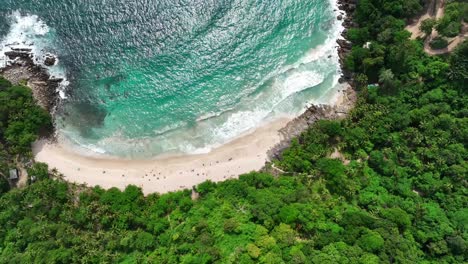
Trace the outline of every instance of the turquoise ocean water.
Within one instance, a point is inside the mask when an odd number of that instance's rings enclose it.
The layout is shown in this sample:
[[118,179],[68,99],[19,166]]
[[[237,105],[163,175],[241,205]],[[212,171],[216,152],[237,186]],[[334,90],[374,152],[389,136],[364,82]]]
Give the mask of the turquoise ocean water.
[[298,115],[308,102],[325,102],[336,83],[339,71],[335,42],[339,29],[333,4],[327,0],[91,0],[2,0],[0,7],[0,39],[3,50],[15,45],[32,47],[39,61],[42,55],[48,52],[58,55],[59,63],[49,69],[53,75],[66,78],[61,88],[63,102],[57,113],[56,120],[59,133],[78,146],[97,152],[126,157],[150,157],[164,153],[201,153],[226,142],[268,120],[284,115]]

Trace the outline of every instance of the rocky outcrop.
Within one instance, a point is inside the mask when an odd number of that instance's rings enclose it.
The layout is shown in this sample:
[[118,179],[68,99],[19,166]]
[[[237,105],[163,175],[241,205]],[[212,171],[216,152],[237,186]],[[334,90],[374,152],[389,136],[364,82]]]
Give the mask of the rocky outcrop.
[[45,67],[35,64],[30,49],[13,49],[10,51],[4,53],[10,60],[8,64],[5,68],[0,69],[0,75],[1,75],[15,85],[22,83],[26,83],[31,88],[34,97],[39,105],[50,112],[52,112],[58,100],[58,94],[57,89],[62,81],[62,79],[52,78]]
[[270,160],[282,158],[281,157],[283,150],[289,147],[292,139],[299,136],[308,128],[318,120],[332,120],[345,118],[354,105],[357,99],[356,91],[348,84],[346,89],[341,91],[340,100],[334,105],[313,105],[307,108],[307,109],[303,114],[291,121],[283,128],[279,132],[282,138],[281,142],[271,149],[268,153]]
[[10,60],[14,60],[18,58],[24,58],[22,59],[32,58],[32,56],[30,53],[31,50],[19,49],[13,49],[13,50],[5,52],[5,56],[7,56]]
[[281,158],[282,151],[289,147],[292,139],[299,136],[314,123],[319,120],[331,120],[345,118],[354,105],[357,99],[356,93],[353,87],[353,73],[344,67],[344,61],[347,55],[352,50],[352,43],[346,40],[347,29],[358,26],[353,20],[353,14],[356,8],[357,0],[338,0],[339,9],[343,12],[336,18],[341,21],[344,28],[342,35],[345,39],[337,39],[339,60],[341,65],[342,75],[339,80],[340,83],[348,83],[345,90],[342,90],[341,100],[334,105],[313,105],[307,108],[307,109],[304,113],[287,124],[288,125],[279,131],[283,139],[273,148],[268,153],[270,160]]
[[48,66],[52,66],[56,64],[57,60],[57,59],[54,55],[48,54],[47,54],[44,59],[44,65]]
[[[352,84],[352,77],[353,77],[352,73],[344,67],[344,62],[346,57],[351,50],[352,46],[350,42],[345,39],[337,39],[338,49],[338,53],[342,71],[342,75],[338,82],[342,83],[347,82]],[[356,0],[339,0],[338,3],[339,9],[343,11],[346,15],[344,19],[342,24],[345,29],[343,31],[341,35],[345,38],[349,28],[355,27],[359,26],[353,21],[353,14],[356,8]]]

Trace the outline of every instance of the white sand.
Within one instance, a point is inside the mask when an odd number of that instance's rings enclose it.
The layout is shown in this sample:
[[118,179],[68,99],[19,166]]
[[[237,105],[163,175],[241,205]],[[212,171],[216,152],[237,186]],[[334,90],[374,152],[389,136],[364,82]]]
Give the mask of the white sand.
[[157,192],[164,193],[188,188],[208,180],[215,182],[237,177],[241,174],[261,169],[268,159],[267,151],[282,139],[278,130],[285,126],[291,119],[283,118],[258,128],[252,132],[218,148],[206,154],[159,158],[151,160],[128,160],[113,158],[91,157],[80,154],[62,143],[51,143],[40,141],[34,144],[33,149],[36,161],[48,163],[50,168],[55,168],[64,175],[64,180],[90,186],[100,186],[107,189],[114,187],[122,189],[131,184],[141,187],[145,194]]
[[[290,117],[283,117],[260,127],[220,147],[213,150],[209,153],[196,155],[184,155],[173,157],[162,157],[149,160],[128,160],[119,158],[83,155],[73,147],[62,142],[52,143],[45,141],[38,141],[32,146],[36,161],[47,163],[50,169],[55,168],[61,173],[67,181],[90,186],[100,186],[106,189],[114,187],[122,189],[129,185],[140,186],[145,194],[156,193],[164,193],[184,189],[189,189],[207,180],[217,182],[232,178],[237,178],[239,175],[261,169],[269,159],[267,153],[286,136],[278,131],[285,127],[294,118]],[[329,98],[329,103],[336,106],[338,110],[346,112],[351,109],[355,101],[355,93],[347,83],[337,87],[342,91],[334,91]]]

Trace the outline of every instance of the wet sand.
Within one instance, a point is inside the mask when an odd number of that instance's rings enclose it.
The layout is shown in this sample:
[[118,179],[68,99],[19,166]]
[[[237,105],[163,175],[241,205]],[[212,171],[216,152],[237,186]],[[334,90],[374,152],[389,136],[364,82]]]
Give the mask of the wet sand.
[[[33,149],[36,161],[47,163],[50,169],[55,168],[63,175],[66,181],[93,186],[100,186],[106,189],[114,187],[122,189],[129,185],[140,186],[145,194],[154,193],[165,193],[185,189],[189,189],[207,180],[217,182],[232,178],[236,178],[241,174],[260,170],[269,160],[269,151],[282,142],[289,140],[292,132],[285,133],[284,129],[300,122],[302,118],[284,117],[262,125],[230,142],[219,147],[206,154],[172,156],[144,160],[119,158],[91,155],[85,155],[59,139],[55,142],[42,140],[35,143]],[[343,118],[355,103],[355,93],[349,85],[342,85],[343,90],[334,92],[330,99],[330,115],[323,118]],[[309,125],[305,124],[295,133],[294,137]]]
[[254,131],[220,147],[206,154],[177,156],[151,159],[152,160],[130,160],[114,158],[93,157],[80,154],[64,143],[56,142],[39,141],[34,144],[33,149],[36,161],[48,163],[50,168],[55,168],[64,175],[64,179],[70,182],[92,186],[100,186],[107,189],[114,187],[122,189],[131,184],[141,187],[145,194],[157,192],[162,193],[190,188],[207,180],[216,182],[238,177],[238,175],[261,169],[268,160],[267,151],[283,138],[278,131],[285,126],[291,120],[287,118],[282,118],[258,128]]

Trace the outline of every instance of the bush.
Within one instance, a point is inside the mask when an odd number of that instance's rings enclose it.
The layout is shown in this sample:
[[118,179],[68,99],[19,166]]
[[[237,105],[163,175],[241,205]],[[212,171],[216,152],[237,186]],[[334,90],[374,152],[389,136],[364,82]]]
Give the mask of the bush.
[[447,37],[455,37],[460,33],[462,26],[461,22],[459,21],[454,21],[452,22],[451,22],[444,28],[440,31],[440,34]]
[[10,87],[13,85],[10,82],[2,77],[0,77],[0,90],[2,90]]
[[0,175],[0,195],[1,195],[8,192],[10,188],[8,181],[4,177]]
[[433,29],[433,28],[436,24],[436,20],[432,18],[427,19],[423,20],[419,28],[422,32],[424,32],[426,36],[430,35]]
[[455,37],[460,33],[462,26],[461,22],[464,16],[464,8],[466,11],[466,4],[464,3],[453,2],[447,4],[445,8],[445,13],[442,18],[438,20],[436,27],[437,31],[443,36],[450,37]]
[[30,177],[34,176],[35,180],[40,180],[38,181],[44,180],[49,178],[48,167],[48,165],[44,163],[35,163],[32,167],[27,170],[28,174]]
[[443,49],[447,47],[448,45],[448,41],[445,39],[440,37],[436,37],[438,38],[433,39],[429,44],[432,49]]
[[45,110],[36,105],[30,89],[24,86],[13,86],[1,91],[0,92],[0,132],[1,140],[6,142],[7,150],[13,154],[25,154],[30,152],[32,143],[38,138],[39,132],[51,128],[52,123],[50,114]]
[[376,252],[383,248],[384,244],[384,240],[379,233],[376,232],[371,230],[367,230],[367,232],[360,237],[357,242],[358,245],[363,249],[369,252]]

